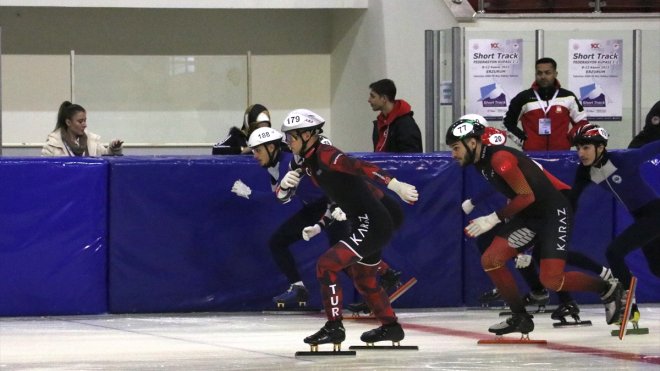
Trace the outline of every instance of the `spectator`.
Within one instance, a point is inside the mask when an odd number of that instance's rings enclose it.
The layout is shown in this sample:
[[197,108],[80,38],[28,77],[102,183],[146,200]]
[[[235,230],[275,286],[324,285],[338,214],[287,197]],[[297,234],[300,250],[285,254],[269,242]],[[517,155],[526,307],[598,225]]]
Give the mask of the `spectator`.
[[60,106],[58,113],[58,117],[55,129],[48,136],[46,142],[42,149],[42,156],[74,156],[81,157],[86,156],[121,155],[123,141],[116,139],[111,142],[108,148],[100,143],[100,136],[92,133],[86,130],[87,124],[86,110],[81,106],[65,100]]
[[641,132],[637,134],[629,144],[628,148],[637,148],[641,147],[646,144],[660,139],[660,101],[657,101],[648,113],[645,120],[645,125]]
[[413,112],[410,105],[403,99],[396,100],[396,87],[393,81],[389,79],[383,79],[370,84],[369,88],[371,89],[368,101],[373,111],[380,111],[377,120],[373,121],[374,126],[372,136],[374,152],[423,152],[420,129],[413,117]]
[[[504,119],[503,124],[512,135],[512,139],[526,151],[537,151],[568,150],[572,147],[570,139],[578,128],[588,123],[586,114],[577,97],[570,91],[562,88],[557,78],[556,62],[551,58],[542,58],[536,61],[536,78],[531,88],[521,92],[512,99]],[[520,120],[522,129],[517,126]]]

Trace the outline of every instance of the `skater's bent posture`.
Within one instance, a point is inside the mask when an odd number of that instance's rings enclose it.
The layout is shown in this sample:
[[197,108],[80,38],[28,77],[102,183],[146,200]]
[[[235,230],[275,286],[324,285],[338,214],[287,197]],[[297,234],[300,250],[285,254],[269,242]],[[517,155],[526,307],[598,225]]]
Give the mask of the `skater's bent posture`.
[[398,203],[373,184],[380,183],[396,193],[406,202],[413,203],[419,199],[415,186],[398,181],[376,165],[350,157],[333,146],[322,144],[318,138],[325,120],[313,112],[305,109],[299,109],[289,113],[282,126],[292,151],[303,158],[302,168],[333,202],[346,213],[351,229],[340,241],[332,246],[317,260],[317,278],[320,285],[327,322],[318,332],[304,339],[305,343],[315,345],[327,343],[340,344],[345,338],[345,331],[342,322],[342,310],[343,294],[337,274],[344,269],[352,279],[356,288],[365,299],[382,326],[362,334],[361,340],[370,343],[387,340],[398,342],[404,338],[404,333],[391,306],[388,296],[377,281],[377,268],[381,258],[381,251],[391,238],[393,229],[397,223],[389,210],[399,210],[395,219],[402,216]]
[[289,202],[295,194],[297,200],[302,203],[302,208],[276,229],[269,242],[269,247],[273,257],[279,269],[288,279],[290,286],[285,292],[272,299],[279,306],[296,308],[300,303],[306,303],[309,295],[298,270],[290,246],[303,238],[300,231],[311,223],[316,223],[326,229],[328,239],[331,245],[336,244],[349,228],[345,221],[335,221],[332,215],[341,219],[342,211],[337,208],[332,210],[332,214],[328,210],[328,200],[319,189],[312,184],[308,177],[301,177],[299,173],[299,166],[283,141],[284,137],[282,133],[269,127],[262,127],[252,132],[248,141],[248,146],[252,151],[254,157],[269,175],[271,187],[279,201],[283,203]]
[[506,265],[507,261],[518,255],[518,248],[526,245],[527,240],[532,236],[536,239],[534,248],[539,249],[540,279],[545,287],[554,291],[591,291],[599,294],[605,306],[607,324],[618,321],[622,311],[621,299],[623,291],[620,283],[614,279],[607,281],[601,278],[575,271],[564,272],[573,215],[568,199],[562,195],[542,169],[522,152],[502,145],[484,145],[490,141],[484,126],[474,119],[454,121],[446,133],[446,144],[450,146],[453,158],[463,166],[474,165],[490,184],[511,201],[497,212],[471,220],[464,232],[470,237],[476,237],[488,231],[505,219],[510,220],[497,231],[496,236],[481,258],[481,264],[512,311],[512,317],[501,323],[493,326],[488,330],[498,335],[514,332],[529,333],[534,327],[532,316],[527,313],[513,277]]
[[[581,163],[578,167],[573,188],[570,199],[575,206],[582,191],[591,183],[597,184],[609,191],[623,204],[634,218],[634,222],[621,233],[607,246],[606,253],[607,260],[615,277],[619,279],[625,288],[629,287],[632,276],[625,262],[626,255],[640,247],[647,260],[648,266],[653,274],[660,278],[660,198],[656,192],[643,177],[640,167],[646,161],[651,159],[660,152],[660,141],[652,142],[640,148],[611,153],[607,151],[608,135],[606,130],[594,124],[588,124],[578,130],[573,139]],[[639,321],[640,313],[633,298],[630,319],[634,322]]]

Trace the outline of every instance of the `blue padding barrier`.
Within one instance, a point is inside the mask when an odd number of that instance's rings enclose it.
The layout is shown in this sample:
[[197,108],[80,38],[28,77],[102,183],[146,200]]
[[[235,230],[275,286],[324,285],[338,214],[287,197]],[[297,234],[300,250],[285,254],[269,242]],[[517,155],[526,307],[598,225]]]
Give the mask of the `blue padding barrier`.
[[107,312],[107,288],[106,284],[107,268],[107,180],[108,166],[106,161],[95,159],[70,160],[66,159],[14,158],[0,158],[0,316],[78,314],[94,314]]
[[[271,193],[267,173],[249,156],[203,156],[195,157],[127,157],[74,160],[70,159],[0,158],[0,231],[0,316],[69,314],[263,310],[272,307],[271,298],[288,288],[285,277],[276,269],[267,244],[274,230],[301,206],[296,202],[281,206]],[[397,301],[395,307],[410,308],[476,305],[479,294],[493,286],[482,269],[474,239],[466,238],[462,229],[471,219],[491,212],[506,203],[473,168],[461,169],[446,152],[420,155],[391,155],[363,153],[352,154],[378,164],[401,180],[417,185],[421,200],[413,206],[401,203],[406,216],[404,224],[384,251],[383,258],[407,278],[416,277],[419,283]],[[571,242],[572,248],[605,265],[605,246],[632,221],[610,193],[598,186],[589,186],[580,199]],[[316,259],[329,245],[320,235],[309,242],[299,241],[292,248],[304,280],[311,293],[310,306],[321,307],[315,275]],[[626,258],[630,268],[639,279],[637,297],[640,302],[660,302],[660,280],[651,274],[639,249]],[[566,183],[572,184],[578,160],[574,152],[531,153],[532,157]],[[660,155],[644,165],[647,178],[660,190]],[[254,190],[249,199],[238,197],[229,191],[238,178]],[[342,276],[345,303],[359,299],[348,277]],[[480,199],[470,216],[463,215],[460,205],[465,198]],[[593,293],[575,293],[574,298],[583,304],[599,302]],[[522,292],[528,289],[519,281]]]
[[[110,215],[110,311],[116,313],[129,312],[262,310],[273,306],[270,299],[288,287],[285,277],[277,270],[268,248],[268,240],[275,228],[298,208],[299,204],[279,205],[271,193],[267,173],[248,156],[227,157],[169,158],[120,158],[111,160]],[[442,295],[406,295],[400,299],[400,306],[443,306],[456,305],[462,301],[460,278],[460,235],[442,236],[437,233],[445,228],[461,229],[458,211],[442,212],[460,200],[460,187],[455,187],[455,179],[460,180],[460,169],[450,164],[446,156],[363,156],[393,173],[401,179],[414,179],[421,192],[435,195],[414,206],[404,205],[407,221],[384,253],[384,258],[409,276],[418,275],[425,277],[414,289],[418,293],[436,291],[440,282],[457,282],[444,288]],[[310,305],[321,306],[315,276],[315,260],[328,247],[326,239],[316,237],[310,242],[301,241],[292,247],[304,279],[313,296]],[[248,199],[239,198],[229,190],[238,178],[252,188],[254,194]],[[354,295],[350,281],[344,276],[342,283],[347,301]]]

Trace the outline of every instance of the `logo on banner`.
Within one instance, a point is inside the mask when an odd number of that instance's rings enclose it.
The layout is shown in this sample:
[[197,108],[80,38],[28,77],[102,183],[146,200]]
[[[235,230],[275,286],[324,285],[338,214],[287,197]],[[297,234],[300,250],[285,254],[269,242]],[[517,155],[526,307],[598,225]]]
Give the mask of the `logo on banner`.
[[580,87],[580,101],[584,107],[606,107],[606,97],[604,92],[601,86],[597,83],[593,83]]
[[480,92],[481,98],[478,100],[481,101],[483,107],[507,107],[506,100],[506,95],[503,89],[497,83],[493,83],[481,87]]

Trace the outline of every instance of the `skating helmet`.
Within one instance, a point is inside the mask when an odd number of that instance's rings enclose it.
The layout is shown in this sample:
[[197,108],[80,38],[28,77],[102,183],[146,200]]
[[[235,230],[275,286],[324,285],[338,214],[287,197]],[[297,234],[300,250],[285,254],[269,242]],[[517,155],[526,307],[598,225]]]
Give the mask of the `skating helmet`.
[[305,131],[310,131],[318,128],[318,133],[322,132],[321,129],[325,122],[323,118],[317,114],[307,109],[297,109],[290,112],[284,120],[282,126],[282,132],[286,133],[292,131],[296,131],[300,132]]
[[505,145],[507,138],[506,131],[497,128],[491,127],[485,127],[483,134],[481,136],[481,141],[484,145],[488,146],[499,145]]
[[578,129],[575,134],[572,141],[574,146],[582,145],[587,144],[592,144],[596,145],[601,144],[607,146],[609,135],[607,131],[603,128],[598,125],[594,124],[586,124]]
[[254,148],[258,146],[267,144],[272,143],[279,145],[283,138],[283,134],[277,130],[269,127],[262,127],[254,130],[251,134],[248,141],[248,148]]
[[448,129],[446,135],[446,144],[450,145],[458,141],[462,141],[469,138],[480,138],[484,134],[486,127],[480,122],[477,119],[469,118],[467,119],[460,119],[454,122]]
[[249,136],[261,123],[267,123],[269,128],[271,126],[270,119],[270,115],[268,109],[264,106],[260,104],[249,105],[245,111],[242,130]]
[[488,127],[489,125],[487,121],[483,116],[476,114],[467,114],[460,117],[459,120],[471,120],[476,121],[482,124],[483,126]]

